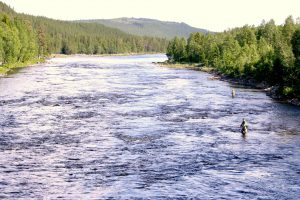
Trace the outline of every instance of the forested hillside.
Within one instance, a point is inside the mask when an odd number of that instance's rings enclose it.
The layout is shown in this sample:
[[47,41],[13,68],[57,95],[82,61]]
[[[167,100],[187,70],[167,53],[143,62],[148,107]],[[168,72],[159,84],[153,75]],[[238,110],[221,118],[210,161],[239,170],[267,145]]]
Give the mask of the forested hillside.
[[88,22],[93,23],[91,22],[102,24],[108,27],[117,28],[127,33],[142,36],[160,37],[163,38],[171,39],[176,36],[188,38],[191,33],[200,32],[207,33],[208,31],[204,29],[195,28],[188,25],[189,24],[182,23],[162,21],[152,19],[138,18],[117,18],[115,19],[105,19],[85,20],[81,20],[84,22]]
[[37,33],[45,33],[46,37],[45,39],[48,45],[46,48],[48,52],[63,53],[70,54],[74,53],[97,54],[107,53],[110,54],[116,53],[141,52],[164,52],[168,43],[165,39],[146,37],[140,37],[127,34],[116,29],[110,28],[100,24],[90,23],[68,22],[48,19],[43,17],[37,17],[22,15],[23,18],[31,22],[37,31]]
[[100,24],[92,23],[69,22],[49,19],[44,17],[38,17],[16,13],[4,3],[0,2],[0,65],[7,65],[15,63],[21,63],[38,58],[44,57],[52,53],[73,54],[77,53],[84,54],[101,54],[126,53],[157,52],[164,52],[167,45],[167,40],[159,38],[147,37],[141,37],[128,34],[116,29],[110,28]]
[[265,81],[271,85],[278,85],[278,93],[287,97],[296,97],[300,99],[300,24],[295,22],[292,17],[288,17],[283,25],[276,26],[274,21],[264,22],[259,27],[249,26],[245,26],[241,28],[236,28],[222,33],[212,34],[193,33],[187,40],[183,38],[174,38],[169,44],[167,50],[167,54],[170,60],[178,62],[187,62],[200,63],[200,65],[211,67],[223,74],[233,77],[240,77],[246,79],[254,79],[258,81]]

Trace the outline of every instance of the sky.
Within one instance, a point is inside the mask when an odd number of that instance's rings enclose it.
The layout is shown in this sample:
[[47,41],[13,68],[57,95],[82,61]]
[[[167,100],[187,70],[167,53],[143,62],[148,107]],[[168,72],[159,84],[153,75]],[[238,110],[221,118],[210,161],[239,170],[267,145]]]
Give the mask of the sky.
[[282,24],[289,15],[293,15],[294,19],[300,17],[300,0],[0,0],[8,4],[18,12],[34,15],[45,16],[51,18],[65,20],[94,19],[106,19],[124,17],[147,18],[156,19],[166,21],[184,22],[194,27],[203,28],[213,31],[223,31],[228,29],[245,25],[259,25],[263,19],[267,21],[271,19],[275,20],[276,24]]

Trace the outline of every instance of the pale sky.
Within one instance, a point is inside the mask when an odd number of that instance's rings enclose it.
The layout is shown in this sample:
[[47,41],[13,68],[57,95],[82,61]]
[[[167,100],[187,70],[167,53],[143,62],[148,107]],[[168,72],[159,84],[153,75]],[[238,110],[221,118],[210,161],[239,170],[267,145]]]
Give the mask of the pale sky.
[[18,12],[35,15],[44,16],[51,18],[65,20],[92,19],[105,19],[123,17],[149,18],[167,21],[184,22],[195,27],[207,29],[211,31],[222,31],[231,28],[242,26],[246,24],[251,25],[259,25],[263,19],[267,20],[274,19],[277,24],[282,24],[290,14],[295,18],[300,17],[300,0],[0,0],[8,4]]

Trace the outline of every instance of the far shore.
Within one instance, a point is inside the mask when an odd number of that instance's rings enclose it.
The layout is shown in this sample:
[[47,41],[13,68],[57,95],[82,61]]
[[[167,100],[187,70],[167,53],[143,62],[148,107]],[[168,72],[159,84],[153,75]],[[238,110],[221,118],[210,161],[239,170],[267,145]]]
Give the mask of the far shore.
[[77,56],[80,57],[98,57],[115,56],[126,56],[143,55],[147,55],[151,54],[149,55],[158,54],[164,54],[166,53],[158,52],[143,52],[139,53],[124,53],[108,54],[68,54],[70,55],[64,54],[51,54],[48,58],[48,59],[55,58],[64,58]]

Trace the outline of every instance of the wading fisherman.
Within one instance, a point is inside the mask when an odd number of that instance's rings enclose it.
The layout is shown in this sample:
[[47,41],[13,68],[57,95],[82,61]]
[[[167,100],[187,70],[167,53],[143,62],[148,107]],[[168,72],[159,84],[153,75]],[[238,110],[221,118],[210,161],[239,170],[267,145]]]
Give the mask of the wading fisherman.
[[246,134],[248,130],[247,131],[248,127],[247,122],[245,120],[244,118],[240,126],[242,128],[241,131],[242,134]]
[[236,94],[234,89],[232,89],[232,98],[234,98]]

